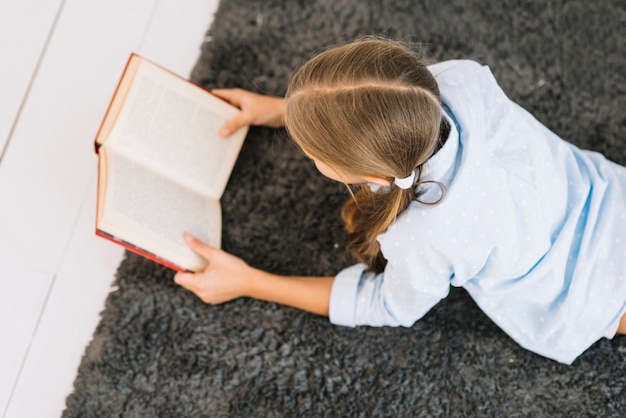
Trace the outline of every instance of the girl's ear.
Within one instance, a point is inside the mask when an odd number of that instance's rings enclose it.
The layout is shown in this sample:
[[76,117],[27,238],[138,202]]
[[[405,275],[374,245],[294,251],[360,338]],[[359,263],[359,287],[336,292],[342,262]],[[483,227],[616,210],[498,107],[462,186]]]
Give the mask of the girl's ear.
[[391,186],[391,182],[387,179],[378,177],[368,176],[363,176],[363,179],[368,182],[376,184],[384,187],[388,187]]

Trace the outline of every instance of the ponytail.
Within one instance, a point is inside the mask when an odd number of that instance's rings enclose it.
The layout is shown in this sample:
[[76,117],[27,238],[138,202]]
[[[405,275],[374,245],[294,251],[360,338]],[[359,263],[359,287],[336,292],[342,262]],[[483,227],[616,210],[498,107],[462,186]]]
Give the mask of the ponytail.
[[413,190],[394,187],[388,192],[384,193],[373,192],[366,186],[357,191],[345,204],[342,211],[342,215],[348,235],[349,247],[358,260],[368,266],[370,270],[378,273],[384,270],[387,260],[383,257],[377,237],[387,229],[390,224],[394,222],[398,215],[403,212],[414,198]]
[[[388,192],[381,193],[373,191],[367,185],[352,194],[352,198],[345,203],[342,210],[342,216],[348,236],[348,244],[349,248],[361,263],[367,265],[370,270],[376,273],[384,271],[387,261],[382,253],[378,238],[397,218],[400,214],[406,210],[412,201],[416,201],[422,204],[431,205],[439,203],[445,194],[445,187],[441,183],[430,180],[421,182],[421,166],[417,168],[419,173],[415,185],[407,189],[392,186]],[[436,184],[441,190],[440,198],[435,201],[430,202],[419,200],[419,186],[428,183]],[[442,117],[438,146],[433,153],[437,151],[444,143],[450,133],[450,126],[446,120]]]

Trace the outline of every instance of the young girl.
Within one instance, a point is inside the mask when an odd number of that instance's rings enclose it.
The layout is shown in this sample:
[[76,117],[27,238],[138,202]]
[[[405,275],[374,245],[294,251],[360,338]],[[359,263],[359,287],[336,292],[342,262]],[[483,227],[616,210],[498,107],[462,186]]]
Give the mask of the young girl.
[[352,250],[362,263],[345,269],[333,277],[284,277],[254,269],[238,258],[186,236],[189,246],[210,262],[206,270],[198,273],[178,273],[174,280],[208,303],[219,303],[243,296],[281,303],[330,317],[331,322],[342,325],[410,326],[449,293],[449,285],[464,287],[486,314],[524,348],[567,364],[600,338],[626,332],[626,170],[596,153],[581,150],[559,138],[504,95],[488,68],[471,61],[449,61],[426,67],[410,49],[389,40],[364,39],[320,53],[301,67],[291,79],[285,99],[257,95],[243,90],[214,90],[215,94],[243,109],[240,116],[226,124],[219,133],[224,137],[245,123],[285,128],[322,174],[341,183],[362,185],[346,203],[343,214]]

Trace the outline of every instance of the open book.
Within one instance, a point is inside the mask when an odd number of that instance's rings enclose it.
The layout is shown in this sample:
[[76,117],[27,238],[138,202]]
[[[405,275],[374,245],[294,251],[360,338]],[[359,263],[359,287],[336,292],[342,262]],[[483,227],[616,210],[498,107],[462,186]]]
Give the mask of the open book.
[[184,242],[183,233],[187,232],[212,246],[219,247],[221,243],[221,207],[219,202],[246,135],[247,127],[240,129],[225,140],[217,135],[218,129],[228,120],[238,114],[239,110],[202,88],[135,54],[131,54],[127,64],[96,138],[96,150],[99,156],[96,234],[114,241],[131,250],[176,270],[198,271],[205,267],[205,260],[193,252]]

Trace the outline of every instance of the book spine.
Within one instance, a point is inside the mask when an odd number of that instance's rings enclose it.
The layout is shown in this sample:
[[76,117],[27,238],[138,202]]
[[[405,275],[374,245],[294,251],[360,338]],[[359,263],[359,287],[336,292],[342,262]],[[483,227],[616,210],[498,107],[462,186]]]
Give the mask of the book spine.
[[141,256],[171,269],[180,272],[190,272],[190,271],[175,264],[154,254],[132,244],[128,242],[118,238],[99,229],[96,229],[96,235],[102,237],[123,247],[128,250]]

